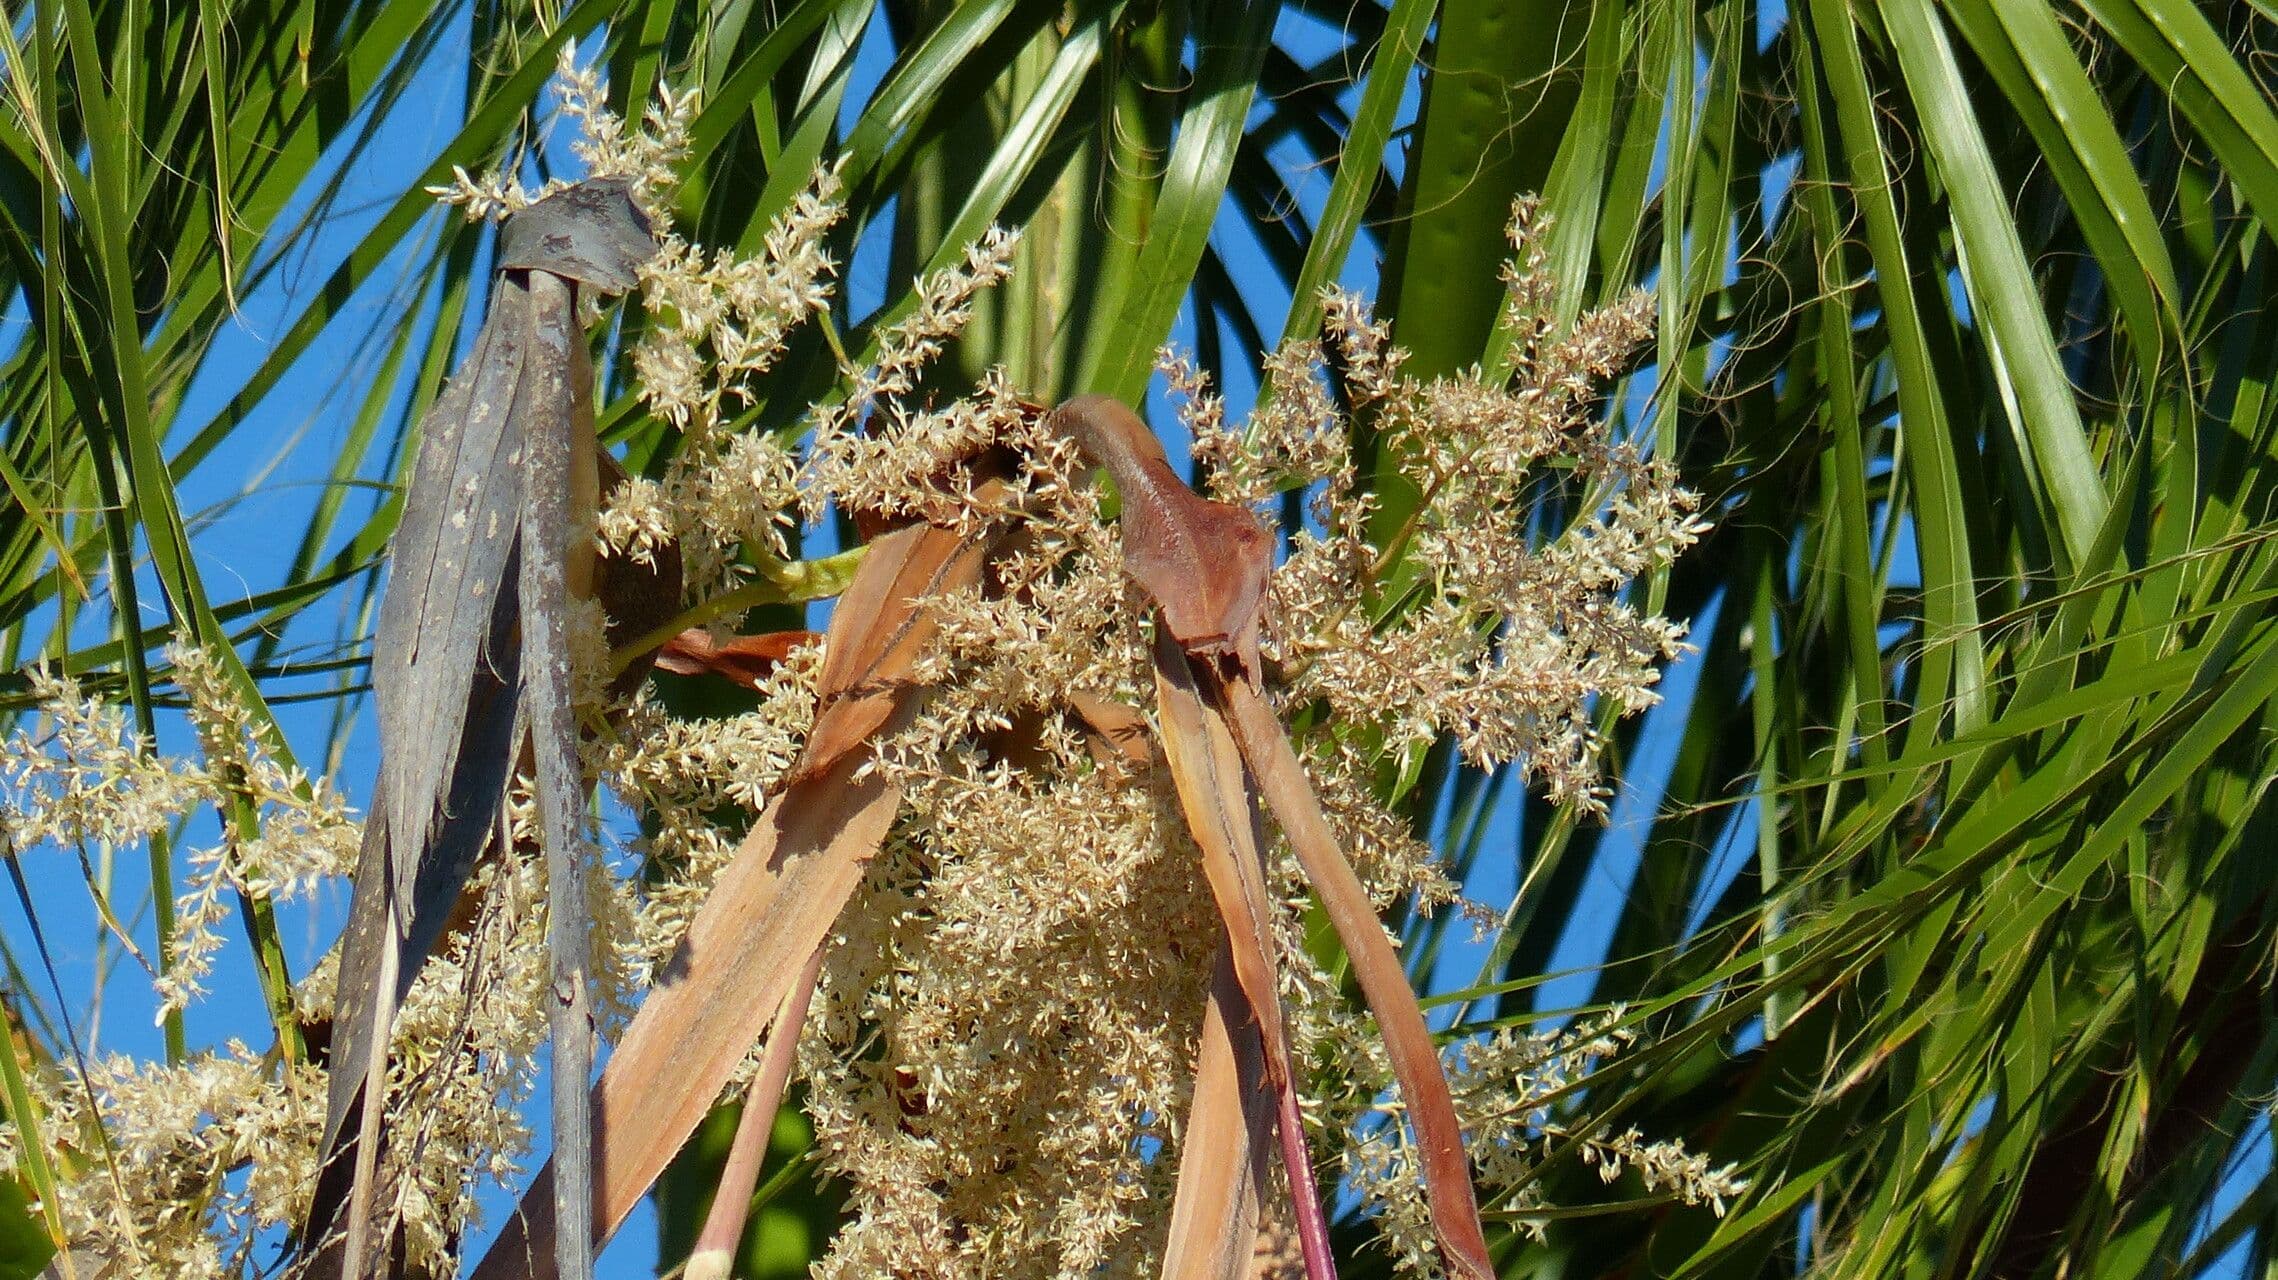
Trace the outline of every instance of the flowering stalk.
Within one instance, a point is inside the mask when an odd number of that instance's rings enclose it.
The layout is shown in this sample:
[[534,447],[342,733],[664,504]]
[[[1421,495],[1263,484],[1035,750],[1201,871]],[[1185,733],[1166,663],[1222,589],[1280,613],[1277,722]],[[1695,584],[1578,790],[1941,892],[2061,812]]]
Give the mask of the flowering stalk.
[[824,948],[818,947],[808,958],[782,1004],[770,1031],[760,1070],[747,1092],[727,1160],[714,1188],[712,1205],[685,1269],[687,1280],[728,1280],[772,1133],[777,1112],[796,1057],[796,1048],[822,967]]
[[[1326,295],[1326,338],[1270,354],[1260,410],[1235,424],[1192,369],[1167,361],[1204,477],[1194,494],[1120,405],[1041,414],[999,373],[960,394],[929,367],[1012,261],[1011,234],[990,232],[872,341],[876,354],[803,418],[771,432],[741,430],[794,329],[827,303],[839,184],[826,168],[747,258],[664,239],[640,291],[648,316],[623,366],[679,447],[607,492],[595,523],[605,605],[566,618],[579,720],[578,766],[642,819],[585,869],[597,1021],[618,1046],[600,1086],[595,1223],[605,1234],[713,1104],[750,1093],[755,1072],[801,1072],[818,1170],[846,1191],[848,1218],[816,1265],[817,1275],[1218,1275],[1248,1264],[1266,1218],[1320,1276],[1331,1267],[1312,1166],[1340,1170],[1400,1266],[1479,1274],[1479,1196],[1522,1231],[1543,1206],[1537,1166],[1581,1075],[1624,1042],[1611,1025],[1430,1039],[1380,919],[1398,902],[1428,913],[1461,895],[1378,786],[1385,762],[1447,740],[1480,768],[1508,766],[1583,812],[1603,807],[1598,712],[1644,709],[1683,629],[1635,606],[1629,585],[1678,553],[1700,529],[1670,467],[1614,438],[1592,401],[1651,317],[1634,297],[1554,330],[1513,322],[1511,358],[1492,373],[1420,381],[1360,298]],[[483,1183],[514,1179],[550,994],[536,798],[517,782],[456,920],[402,996],[386,1081],[403,1157],[374,1152],[390,1240],[409,1266],[447,1267]],[[55,1209],[76,1242],[137,1271],[216,1276],[261,1232],[305,1218],[323,1139],[324,1072],[221,1051],[173,1067],[118,1061],[26,1082],[56,1133],[99,1136],[136,1155],[116,1180],[65,1176]],[[141,841],[212,791],[195,765],[106,769],[99,736],[75,729],[6,757],[28,786],[6,816],[25,839]],[[204,903],[336,872],[357,834],[293,801],[263,801],[262,841],[199,855],[170,989],[194,1001]],[[636,131],[602,112],[589,74],[570,75],[595,168],[660,189],[692,104],[668,97]],[[1740,1183],[1675,1146],[1628,1134],[1581,1145],[1602,1171],[1635,1170],[1662,1193],[1717,1208]],[[1381,429],[1422,500],[1392,548],[1369,542],[1373,501],[1349,455],[1356,412]],[[659,642],[684,680],[729,679],[754,691],[737,714],[686,720],[641,686],[639,652]],[[554,1215],[545,1175],[478,1273],[486,1278],[550,1267]],[[724,629],[743,604],[839,595],[828,634],[742,638]],[[1303,928],[1316,900],[1337,923],[1374,1017],[1311,959]],[[1119,431],[1090,440],[1095,459],[1120,448],[1124,521],[1106,521],[1084,449],[1061,427],[1102,418]],[[792,559],[790,529],[845,513],[869,544],[811,562]],[[340,961],[329,958],[293,992],[298,1020],[317,1027],[340,1013]],[[1316,518],[1288,530],[1284,556],[1246,509],[1303,491]],[[804,965],[820,961],[805,1029],[759,1039]],[[472,212],[525,206],[540,194],[471,179],[452,192]],[[1551,307],[1539,255],[1522,240],[1512,307]],[[1546,488],[1570,500],[1571,522],[1546,534],[1533,505]],[[1278,1146],[1295,1202],[1265,1204]],[[90,722],[82,700],[47,689],[57,713]]]

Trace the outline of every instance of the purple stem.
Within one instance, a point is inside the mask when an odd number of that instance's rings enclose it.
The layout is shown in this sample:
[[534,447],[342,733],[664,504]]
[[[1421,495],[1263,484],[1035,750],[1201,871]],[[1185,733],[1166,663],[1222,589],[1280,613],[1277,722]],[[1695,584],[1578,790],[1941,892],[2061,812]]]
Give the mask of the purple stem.
[[1316,1190],[1294,1085],[1286,1079],[1278,1084],[1279,1118],[1277,1126],[1290,1189],[1291,1204],[1308,1280],[1336,1280],[1337,1274],[1329,1243],[1327,1225]]

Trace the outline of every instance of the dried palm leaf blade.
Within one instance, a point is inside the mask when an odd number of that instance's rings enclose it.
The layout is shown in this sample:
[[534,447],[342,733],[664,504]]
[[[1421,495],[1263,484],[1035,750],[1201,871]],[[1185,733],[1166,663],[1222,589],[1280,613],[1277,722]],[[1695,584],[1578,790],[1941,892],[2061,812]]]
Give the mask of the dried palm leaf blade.
[[1486,1280],[1492,1273],[1463,1139],[1441,1063],[1407,977],[1329,825],[1280,722],[1262,698],[1257,640],[1271,557],[1271,539],[1248,511],[1197,496],[1170,468],[1159,443],[1136,412],[1108,397],[1090,396],[1068,401],[1053,412],[1050,422],[1114,479],[1123,502],[1120,525],[1127,570],[1159,605],[1162,625],[1189,655],[1207,660],[1196,669],[1215,715],[1222,717],[1258,790],[1285,833],[1342,941],[1388,1048],[1420,1150],[1436,1239],[1449,1267],[1470,1280]]
[[1272,920],[1274,908],[1265,884],[1259,816],[1238,749],[1219,714],[1203,699],[1186,655],[1159,616],[1154,654],[1162,737],[1181,806],[1199,850],[1225,935],[1224,945],[1262,1045],[1265,1081],[1279,1113],[1277,1128],[1290,1186],[1292,1214],[1298,1224],[1309,1275],[1318,1279],[1334,1275],[1325,1222],[1316,1193],[1294,1088],[1277,985],[1278,970]]
[[1195,1084],[1180,1148],[1178,1179],[1161,1271],[1164,1280],[1247,1280],[1257,1244],[1260,1210],[1268,1191],[1270,1127],[1275,1123],[1272,1096],[1266,1083],[1263,1045],[1234,972],[1229,948],[1222,947],[1215,967],[1198,1050]]
[[[596,1188],[590,1235],[597,1245],[615,1231],[711,1107],[831,928],[886,836],[901,799],[899,792],[864,767],[873,737],[914,712],[924,692],[909,673],[932,633],[923,601],[933,594],[974,588],[995,540],[921,524],[873,540],[852,585],[833,610],[816,722],[792,779],[768,803],[614,1051],[594,1093]],[[478,1280],[553,1276],[551,1241],[559,1235],[551,1208],[549,1162],[474,1273]],[[868,655],[833,663],[834,654]]]
[[[575,731],[569,712],[565,598],[592,589],[591,547],[568,533],[597,501],[589,367],[576,305],[578,288],[623,293],[655,246],[625,179],[605,179],[570,187],[514,216],[504,233],[489,314],[468,359],[421,423],[421,447],[398,530],[373,667],[383,755],[342,953],[321,1174],[301,1240],[309,1272],[360,1277],[390,1261],[373,1222],[389,1036],[395,1011],[452,917],[469,874],[500,826],[504,794],[526,726],[538,722],[533,741],[550,861],[567,859],[574,841]],[[557,1040],[583,1041],[584,1028],[571,1017],[556,1017]],[[556,903],[553,918],[564,929],[578,928],[573,912]],[[573,1256],[563,1260],[577,1275],[590,1269]]]

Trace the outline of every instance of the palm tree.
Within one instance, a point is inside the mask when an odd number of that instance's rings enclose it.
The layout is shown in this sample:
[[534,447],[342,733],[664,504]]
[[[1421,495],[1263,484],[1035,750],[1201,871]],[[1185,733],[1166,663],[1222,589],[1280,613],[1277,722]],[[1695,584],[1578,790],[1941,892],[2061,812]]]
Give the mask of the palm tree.
[[[1266,348],[1320,332],[1323,285],[1374,276],[1378,311],[1426,378],[1508,359],[1499,268],[1513,198],[1536,191],[1563,322],[1645,284],[1659,323],[1645,366],[1606,391],[1602,413],[1706,495],[1714,531],[1639,589],[1640,604],[1694,624],[1672,700],[1640,720],[1601,719],[1624,782],[1611,825],[1464,764],[1446,742],[1384,777],[1383,795],[1468,878],[1518,884],[1473,971],[1447,916],[1403,918],[1417,980],[1455,1014],[1449,1037],[1598,1013],[1636,1041],[1531,1115],[1533,1197],[1486,1206],[1504,1275],[2258,1275],[2273,1266],[2278,1200],[2266,1113],[2278,1052],[2269,967],[2278,680],[2273,283],[2278,167],[2268,6],[2147,0],[1512,0],[1508,3],[590,3],[533,14],[513,6],[60,3],[10,11],[0,141],[7,316],[0,594],[9,705],[22,710],[40,661],[126,699],[147,733],[178,696],[161,648],[188,639],[221,656],[275,753],[319,746],[265,719],[298,699],[352,709],[408,433],[477,316],[481,228],[433,213],[424,188],[521,146],[561,45],[595,47],[620,105],[670,85],[699,95],[677,221],[693,242],[752,249],[823,164],[837,163],[848,209],[832,243],[855,283],[770,376],[749,423],[790,424],[916,299],[903,285],[999,224],[1025,228],[1015,265],[936,378],[967,384],[993,364],[1039,401],[1091,390],[1139,400],[1160,344],[1177,335],[1220,385],[1257,387]],[[338,461],[256,587],[219,573],[187,495],[226,494],[261,464],[246,448],[301,415],[278,389],[322,384]],[[27,931],[8,932],[16,1193],[54,1203],[22,1074],[76,1053]],[[1633,1129],[1738,1168],[1751,1187],[1720,1216],[1682,1208],[1633,1171],[1606,1185],[1585,1159]],[[243,924],[279,1072],[313,1052],[294,1013],[292,951],[270,904],[247,896]],[[351,207],[357,167],[439,100],[452,123],[417,180],[371,209]],[[114,911],[167,964],[180,866],[163,831]],[[838,1212],[828,1187],[779,1149],[746,1260],[764,1268],[762,1227],[800,1216],[819,1247]],[[701,1134],[659,1192],[665,1267],[687,1250],[719,1155]],[[660,466],[676,435],[642,410],[618,367],[601,424],[635,473]],[[1354,444],[1387,531],[1417,502],[1363,415]],[[1336,1223],[1345,1275],[1385,1271],[1372,1218]],[[17,880],[26,912],[86,911],[75,884]],[[6,1232],[37,1245],[58,1229],[0,1193]],[[284,295],[249,357],[235,316]],[[779,605],[742,619],[750,631],[800,625]],[[177,1012],[161,1050],[190,1048]]]

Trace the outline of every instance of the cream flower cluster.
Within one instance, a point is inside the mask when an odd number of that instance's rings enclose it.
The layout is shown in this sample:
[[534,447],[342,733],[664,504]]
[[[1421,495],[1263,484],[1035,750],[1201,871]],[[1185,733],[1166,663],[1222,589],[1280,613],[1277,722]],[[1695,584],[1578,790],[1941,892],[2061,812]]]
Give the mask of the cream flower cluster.
[[[980,587],[931,600],[939,637],[918,664],[923,709],[875,743],[874,763],[904,794],[903,813],[838,927],[799,1059],[823,1170],[847,1190],[851,1216],[817,1269],[825,1277],[1147,1274],[1161,1249],[1219,924],[1176,796],[1153,750],[1149,614],[1087,468],[1001,374],[950,397],[926,375],[1013,261],[1014,236],[992,231],[951,267],[915,282],[910,306],[795,426],[764,432],[752,413],[794,330],[828,308],[840,186],[827,169],[778,217],[755,255],[706,251],[669,234],[647,270],[630,366],[642,400],[679,443],[654,476],[620,486],[597,523],[600,543],[637,560],[675,552],[692,606],[792,569],[787,529],[841,510],[871,522],[926,519],[992,551]],[[1561,325],[1530,208],[1520,208],[1504,323],[1512,354],[1499,370],[1421,380],[1360,298],[1332,292],[1324,338],[1273,352],[1259,409],[1237,424],[1189,364],[1165,358],[1213,497],[1259,506],[1302,492],[1312,515],[1273,574],[1265,647],[1271,680],[1338,837],[1379,906],[1430,910],[1459,898],[1430,848],[1378,798],[1386,768],[1447,737],[1478,767],[1510,765],[1585,812],[1601,808],[1599,718],[1651,705],[1659,668],[1680,651],[1682,628],[1636,607],[1631,586],[1697,539],[1701,526],[1668,464],[1616,438],[1596,399],[1650,329],[1642,294]],[[185,1275],[233,1273],[254,1233],[305,1209],[323,1110],[321,1078],[230,1048],[171,1067],[104,1059],[84,1079],[60,1068],[42,1086],[49,1119],[78,1146],[66,1215],[101,1254]],[[200,763],[158,760],[114,711],[47,680],[48,718],[0,762],[15,841],[138,846],[196,805],[253,803],[258,833],[192,857],[173,963],[157,976],[170,1008],[193,1002],[219,939],[224,890],[279,900],[348,867],[357,832],[330,794],[270,762],[209,662],[176,657],[203,746]],[[642,827],[590,867],[605,1032],[622,1026],[800,746],[815,713],[819,649],[797,647],[736,717],[676,720],[648,693],[604,695],[599,619],[579,622],[591,724],[584,762]],[[416,1260],[442,1258],[467,1229],[479,1185],[511,1177],[530,1140],[518,1116],[545,1028],[542,864],[516,855],[478,872],[478,913],[428,961],[401,1013],[390,1065],[396,1124],[382,1196]],[[1432,1267],[1431,1231],[1379,1036],[1307,947],[1304,876],[1279,840],[1267,852],[1293,1060],[1318,1068],[1306,1115],[1316,1155],[1338,1158],[1405,1265]],[[1550,1037],[1503,1032],[1452,1046],[1448,1065],[1484,1192],[1510,1210],[1538,1208],[1528,1173],[1560,1119],[1550,1104],[1625,1040],[1611,1020]],[[694,104],[665,95],[634,131],[605,111],[596,80],[565,57],[563,106],[595,171],[633,174],[660,207]],[[1575,1138],[1601,1171],[1637,1170],[1649,1189],[1720,1210],[1742,1184],[1678,1147],[1626,1133]],[[444,197],[488,217],[531,198],[503,180],[462,178]],[[1350,442],[1367,434],[1403,484],[1361,477]],[[308,1017],[329,1011],[329,964],[297,992]]]

